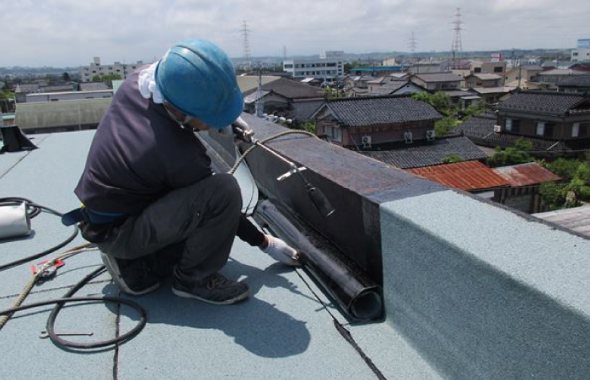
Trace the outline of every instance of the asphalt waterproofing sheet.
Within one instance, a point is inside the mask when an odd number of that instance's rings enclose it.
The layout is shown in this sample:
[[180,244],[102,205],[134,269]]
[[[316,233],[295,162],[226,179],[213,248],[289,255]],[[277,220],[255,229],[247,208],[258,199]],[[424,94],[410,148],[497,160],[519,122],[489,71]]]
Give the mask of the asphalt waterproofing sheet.
[[[176,297],[171,293],[169,279],[154,293],[134,299],[147,309],[148,324],[137,337],[114,349],[90,352],[72,352],[59,348],[47,339],[40,339],[39,334],[45,327],[51,306],[16,314],[0,332],[0,379],[26,379],[42,377],[46,379],[215,379],[377,379],[376,375],[357,351],[335,328],[331,314],[350,331],[360,347],[388,379],[440,379],[417,352],[386,322],[350,326],[303,270],[286,267],[244,243],[236,240],[228,263],[223,271],[229,278],[245,280],[251,288],[251,298],[237,305],[220,307]],[[0,155],[0,197],[14,196],[23,197],[63,212],[80,206],[73,190],[81,174],[94,131],[35,135],[35,142],[41,148],[31,152]],[[58,319],[56,330],[93,332],[95,336],[71,338],[83,342],[111,338],[132,328],[139,318],[134,311],[124,306],[91,304],[66,307]],[[0,242],[0,264],[43,250],[65,239],[72,232],[51,215],[43,214],[32,220],[34,232],[29,238]],[[54,279],[36,287],[25,303],[60,297],[73,285],[100,265],[101,261],[97,252],[85,252],[69,260]],[[31,276],[29,264],[0,272],[0,308],[10,307]],[[107,273],[79,291],[78,295],[121,295]],[[79,236],[67,249],[85,242]]]

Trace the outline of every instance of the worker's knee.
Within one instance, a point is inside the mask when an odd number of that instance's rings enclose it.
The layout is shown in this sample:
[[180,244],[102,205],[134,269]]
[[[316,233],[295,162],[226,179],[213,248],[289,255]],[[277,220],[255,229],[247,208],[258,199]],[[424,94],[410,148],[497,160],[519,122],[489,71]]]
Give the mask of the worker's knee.
[[217,174],[212,177],[212,185],[215,190],[214,195],[218,202],[229,209],[232,212],[239,212],[242,205],[241,192],[237,180],[232,175],[226,174]]

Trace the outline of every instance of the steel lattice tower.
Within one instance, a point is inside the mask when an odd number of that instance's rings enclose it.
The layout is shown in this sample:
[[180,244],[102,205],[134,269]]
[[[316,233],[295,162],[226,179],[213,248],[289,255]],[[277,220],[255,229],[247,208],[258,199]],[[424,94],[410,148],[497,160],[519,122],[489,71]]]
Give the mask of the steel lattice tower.
[[251,58],[251,53],[249,41],[249,37],[250,29],[248,28],[246,20],[244,20],[243,23],[241,31],[243,38],[243,57],[244,59],[247,63],[247,69],[251,69],[252,65]]
[[458,54],[462,51],[462,47],[461,30],[464,29],[460,26],[465,23],[462,23],[460,9],[458,7],[455,16],[455,21],[452,23],[456,26],[453,28],[454,32],[453,42],[451,50],[453,57],[453,67],[456,69],[458,65],[457,62],[458,58]]
[[414,34],[414,31],[412,31],[411,36],[408,42],[408,47],[410,48],[412,55],[412,59],[414,59],[416,47],[417,47],[417,41]]

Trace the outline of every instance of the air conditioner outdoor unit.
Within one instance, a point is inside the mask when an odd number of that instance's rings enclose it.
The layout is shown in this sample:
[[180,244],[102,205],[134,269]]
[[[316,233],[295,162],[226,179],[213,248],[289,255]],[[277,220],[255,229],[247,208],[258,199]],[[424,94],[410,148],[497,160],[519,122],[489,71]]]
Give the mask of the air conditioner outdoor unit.
[[426,137],[428,141],[433,141],[435,139],[436,133],[435,135],[435,130],[429,130],[427,131],[426,132]]
[[405,132],[404,135],[404,139],[406,144],[410,144],[414,141],[413,140],[412,132]]
[[371,136],[366,135],[364,136],[363,136],[361,141],[362,143],[363,148],[371,148],[372,139]]
[[494,132],[496,133],[500,133],[501,131],[501,126],[499,125],[494,125]]

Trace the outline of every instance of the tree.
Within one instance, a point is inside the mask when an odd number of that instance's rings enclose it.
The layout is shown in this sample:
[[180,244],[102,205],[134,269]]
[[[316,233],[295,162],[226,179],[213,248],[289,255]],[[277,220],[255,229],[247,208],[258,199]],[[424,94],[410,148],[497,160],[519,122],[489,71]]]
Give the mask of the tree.
[[521,164],[534,161],[534,160],[529,153],[533,147],[532,143],[522,138],[519,138],[513,147],[509,147],[505,149],[501,149],[498,145],[495,149],[495,154],[488,159],[488,165],[493,167],[513,165]]
[[303,122],[302,129],[310,133],[317,134],[317,122],[315,121],[308,121],[304,123]]
[[122,79],[121,75],[117,74],[109,74],[107,75],[96,75],[92,77],[92,81],[95,82],[103,82],[107,84],[111,89],[112,87],[112,81],[115,80],[120,80]]
[[438,112],[446,116],[452,116],[456,113],[457,109],[450,104],[450,99],[446,93],[439,91],[434,94],[431,94],[427,92],[416,93],[412,95],[413,99],[426,102],[432,106]]
[[580,206],[580,201],[590,201],[590,164],[576,160],[569,160],[561,158],[549,163],[542,163],[546,168],[561,177],[565,181],[560,183],[545,183],[540,186],[540,193],[543,202],[550,210]]
[[450,154],[444,158],[442,162],[446,164],[463,162],[464,160],[459,156],[455,154]]
[[71,78],[68,72],[64,72],[62,75],[62,80],[66,82],[70,82],[71,80]]
[[457,121],[458,120],[453,117],[449,116],[449,117],[444,118],[435,122],[435,134],[437,138],[441,138],[445,136],[449,133],[451,129],[457,125]]
[[15,93],[9,90],[0,91],[0,111],[6,113],[12,112],[15,105],[14,100],[16,97]]

